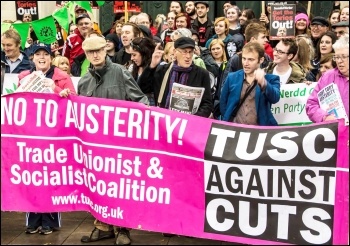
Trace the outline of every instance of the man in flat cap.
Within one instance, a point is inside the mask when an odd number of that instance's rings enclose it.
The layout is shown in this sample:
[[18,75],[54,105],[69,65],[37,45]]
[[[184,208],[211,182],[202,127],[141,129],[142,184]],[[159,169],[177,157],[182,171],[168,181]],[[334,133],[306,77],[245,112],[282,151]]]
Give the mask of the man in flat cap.
[[335,34],[337,35],[338,39],[345,34],[349,34],[349,21],[341,21],[339,22],[338,22],[332,25],[332,27],[334,31]]
[[164,51],[160,49],[160,44],[157,45],[153,54],[150,65],[146,67],[139,80],[142,91],[146,93],[154,93],[156,102],[159,107],[170,109],[170,101],[172,88],[174,83],[178,83],[186,86],[204,88],[204,93],[198,109],[195,115],[205,117],[209,117],[213,109],[213,105],[211,95],[210,81],[209,72],[193,63],[193,58],[195,43],[193,39],[188,37],[181,37],[174,42],[174,57],[175,61],[173,63],[161,65],[160,64]]
[[[142,92],[130,73],[122,66],[111,62],[105,50],[106,41],[103,37],[95,36],[84,40],[82,47],[93,68],[81,78],[78,84],[78,95],[90,97],[107,98],[121,100],[129,100],[143,103],[149,105],[148,97]],[[129,245],[131,242],[129,229],[107,224],[96,219],[94,222],[95,227],[90,236],[83,236],[81,239],[82,242],[87,243],[115,237],[116,239],[116,245]]]
[[318,42],[321,36],[329,30],[329,27],[330,25],[327,19],[321,16],[317,16],[313,18],[310,25],[311,33],[311,40],[312,38],[314,48],[316,49],[317,45]]

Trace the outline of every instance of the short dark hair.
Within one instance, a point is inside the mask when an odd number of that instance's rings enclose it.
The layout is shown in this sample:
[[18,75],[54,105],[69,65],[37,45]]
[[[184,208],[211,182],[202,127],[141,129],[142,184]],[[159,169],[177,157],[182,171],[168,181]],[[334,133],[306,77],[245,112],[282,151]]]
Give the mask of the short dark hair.
[[298,51],[298,46],[296,40],[291,38],[282,38],[280,42],[282,42],[284,45],[289,46],[288,52],[286,53],[291,54],[294,56],[289,60],[292,60],[297,53]]

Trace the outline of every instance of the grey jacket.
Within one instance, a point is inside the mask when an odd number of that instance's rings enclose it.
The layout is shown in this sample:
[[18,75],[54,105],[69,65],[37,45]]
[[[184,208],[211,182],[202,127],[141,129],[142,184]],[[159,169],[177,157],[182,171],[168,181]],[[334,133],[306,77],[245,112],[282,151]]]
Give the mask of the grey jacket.
[[148,105],[149,103],[147,96],[143,93],[130,73],[122,66],[118,64],[112,63],[110,59],[106,56],[106,64],[103,68],[99,69],[89,69],[89,72],[84,75],[79,81],[78,86],[78,95],[93,97],[113,99],[123,100],[127,100],[144,103]]

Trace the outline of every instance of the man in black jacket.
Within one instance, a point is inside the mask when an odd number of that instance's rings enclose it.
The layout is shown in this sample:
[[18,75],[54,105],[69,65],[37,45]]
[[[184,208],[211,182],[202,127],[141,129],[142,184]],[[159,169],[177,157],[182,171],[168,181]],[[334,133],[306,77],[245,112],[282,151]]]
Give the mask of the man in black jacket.
[[[175,61],[171,64],[159,65],[164,52],[164,51],[160,49],[160,44],[157,45],[153,54],[151,63],[144,71],[139,79],[141,90],[145,93],[154,93],[156,102],[160,107],[169,109],[171,96],[174,83],[178,83],[186,86],[204,88],[204,93],[198,108],[198,110],[193,114],[204,117],[209,117],[213,109],[213,105],[211,95],[210,81],[209,72],[204,69],[193,64],[192,58],[194,53],[195,43],[193,39],[186,37],[181,37],[175,41],[174,48],[175,46],[174,55]],[[164,89],[162,89],[163,79],[164,81]],[[168,68],[169,70],[168,76],[166,75]]]
[[198,45],[202,47],[205,47],[206,42],[215,34],[214,31],[214,26],[213,22],[209,19],[208,15],[209,9],[209,5],[208,1],[197,1],[196,0],[195,5],[197,16],[192,25],[193,29],[198,32],[199,36],[199,40]]

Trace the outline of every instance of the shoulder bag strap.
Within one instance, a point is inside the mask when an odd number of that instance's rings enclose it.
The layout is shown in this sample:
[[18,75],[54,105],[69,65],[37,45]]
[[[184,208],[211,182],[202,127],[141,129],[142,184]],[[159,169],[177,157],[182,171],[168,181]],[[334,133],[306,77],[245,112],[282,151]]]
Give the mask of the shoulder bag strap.
[[160,106],[164,93],[167,82],[170,72],[171,71],[173,66],[173,62],[172,62],[166,72],[163,79],[160,91],[158,98],[158,102],[157,102],[158,104],[156,105]]
[[250,94],[257,84],[257,82],[258,81],[254,80],[253,85],[245,94],[243,98],[240,102],[239,104],[232,113],[229,121],[232,122],[233,120],[236,116],[238,112],[238,111],[248,96]]

